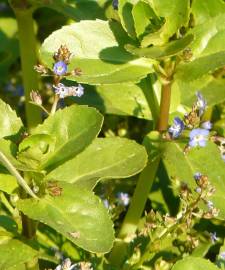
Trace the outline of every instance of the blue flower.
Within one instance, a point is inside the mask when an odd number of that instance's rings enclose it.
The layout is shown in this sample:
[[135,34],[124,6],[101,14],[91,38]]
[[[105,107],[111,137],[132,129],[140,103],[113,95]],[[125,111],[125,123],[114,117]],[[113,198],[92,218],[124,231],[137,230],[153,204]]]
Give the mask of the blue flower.
[[189,137],[190,137],[189,144],[190,147],[195,147],[197,146],[204,147],[206,146],[206,142],[208,139],[209,131],[205,129],[204,129],[196,128],[198,129],[194,129],[190,132]]
[[206,108],[207,104],[206,100],[205,100],[200,92],[198,92],[196,93],[197,99],[196,105],[199,111],[199,116],[202,116]]
[[168,130],[168,131],[172,138],[178,138],[181,134],[184,128],[185,127],[183,122],[179,117],[175,117],[173,123],[173,124]]
[[113,0],[112,5],[115,10],[118,10],[118,0]]
[[218,236],[217,238],[216,232],[212,232],[214,233],[210,233],[210,237],[211,241],[213,244],[217,241],[218,241]]
[[129,194],[127,193],[119,192],[118,194],[117,192],[117,197],[119,201],[120,204],[124,206],[127,206],[128,205],[130,201]]
[[210,121],[206,121],[202,123],[201,126],[201,127],[205,129],[210,130],[212,129],[212,123]]
[[65,74],[66,74],[67,70],[67,65],[62,61],[58,61],[60,62],[55,63],[53,69],[54,73],[57,75],[61,76]]
[[194,174],[194,178],[197,182],[198,181],[201,179],[202,175],[202,174],[198,172]]

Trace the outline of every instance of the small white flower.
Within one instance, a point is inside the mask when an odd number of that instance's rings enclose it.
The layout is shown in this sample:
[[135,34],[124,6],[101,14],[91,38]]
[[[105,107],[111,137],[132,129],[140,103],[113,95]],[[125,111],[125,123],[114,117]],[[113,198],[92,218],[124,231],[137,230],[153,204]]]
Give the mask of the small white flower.
[[72,264],[70,259],[68,258],[66,258],[62,263],[62,264],[57,266],[55,269],[56,270],[76,270],[77,268],[76,269],[76,264],[70,265]]

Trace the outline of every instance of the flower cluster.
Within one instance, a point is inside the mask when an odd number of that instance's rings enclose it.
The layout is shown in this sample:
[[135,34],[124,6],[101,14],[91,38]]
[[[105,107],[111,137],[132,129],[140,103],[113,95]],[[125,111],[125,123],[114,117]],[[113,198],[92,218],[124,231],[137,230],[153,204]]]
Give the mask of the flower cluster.
[[[146,213],[142,223],[140,224],[136,233],[128,236],[125,241],[129,244],[129,250],[131,250],[131,257],[128,261],[133,262],[141,253],[147,256],[150,252],[155,253],[162,250],[163,247],[168,245],[168,239],[173,247],[174,248],[178,248],[181,252],[190,253],[203,241],[195,227],[196,222],[203,218],[212,218],[217,216],[218,212],[210,198],[215,191],[215,188],[211,186],[207,176],[198,172],[193,175],[197,185],[196,189],[191,188],[185,183],[180,181],[176,178],[174,178],[174,184],[180,196],[181,200],[180,210],[174,217],[167,213],[163,215],[159,212],[154,211],[153,209]],[[209,241],[210,241],[214,244],[218,239],[216,232],[208,233],[206,232],[205,234]],[[170,267],[164,269],[170,269]]]
[[53,87],[55,90],[55,94],[57,94],[60,98],[64,98],[70,96],[76,96],[81,97],[84,93],[84,87],[83,89],[82,85],[78,84],[78,86],[65,86],[64,84],[60,83],[57,86],[53,85]]
[[189,147],[197,147],[195,146],[203,147],[205,146],[209,136],[209,130],[212,129],[212,125],[210,121],[201,122],[201,119],[206,108],[207,103],[200,92],[196,93],[197,98],[196,102],[194,104],[190,113],[184,115],[184,119],[183,120],[178,117],[174,117],[173,124],[169,127],[168,132],[171,138],[173,139],[177,139],[182,133],[185,128],[190,129],[192,130],[189,134],[189,144],[188,142]]
[[206,206],[207,211],[203,212],[202,217],[206,218],[210,218],[215,217],[218,215],[219,211],[218,209],[214,207],[214,203],[210,200],[209,199],[215,192],[216,191],[215,189],[210,183],[207,176],[197,172],[196,174],[195,172],[194,178],[198,187],[197,187],[195,191],[199,194],[199,198]]
[[[81,69],[77,67],[71,72],[68,71],[68,66],[70,63],[70,59],[72,54],[66,45],[61,45],[58,50],[54,53],[53,58],[54,62],[52,70],[50,70],[46,67],[40,64],[34,67],[35,70],[42,75],[49,75],[53,76],[54,83],[53,84],[53,88],[55,91],[55,97],[54,102],[52,106],[51,115],[56,111],[59,99],[64,99],[65,97],[72,96],[81,97],[84,93],[84,88],[80,83],[76,86],[67,86],[60,82],[63,78],[71,75],[76,76],[80,76],[82,73]],[[45,108],[42,104],[42,99],[40,95],[37,91],[32,91],[30,95],[31,101],[36,105],[42,108],[47,115],[51,114],[45,109]]]

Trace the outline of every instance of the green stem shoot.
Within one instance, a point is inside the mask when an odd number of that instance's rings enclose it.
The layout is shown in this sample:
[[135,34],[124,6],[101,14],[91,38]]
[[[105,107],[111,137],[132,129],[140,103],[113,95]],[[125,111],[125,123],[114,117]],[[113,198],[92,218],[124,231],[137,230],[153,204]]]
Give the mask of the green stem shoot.
[[32,9],[24,9],[14,8],[15,13],[18,25],[19,39],[21,60],[23,81],[25,92],[25,105],[27,126],[29,130],[37,126],[41,121],[41,116],[40,109],[36,107],[29,103],[30,97],[30,93],[32,89],[38,89],[38,76],[34,69],[34,65],[37,65],[37,60],[36,41],[34,29],[34,22],[32,16]]

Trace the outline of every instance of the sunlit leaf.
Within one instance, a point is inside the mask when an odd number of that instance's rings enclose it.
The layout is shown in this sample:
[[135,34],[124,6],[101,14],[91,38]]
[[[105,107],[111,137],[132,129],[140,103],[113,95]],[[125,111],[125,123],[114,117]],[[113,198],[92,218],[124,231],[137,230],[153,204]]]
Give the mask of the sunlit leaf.
[[78,184],[88,189],[93,189],[93,188],[99,180],[105,179],[122,178],[126,178],[135,174],[136,174],[142,170],[146,164],[147,160],[147,155],[144,148],[133,141],[120,138],[106,138],[102,139],[98,138],[93,141],[93,143],[82,152],[74,158],[65,163],[54,170],[47,176],[47,179],[53,179]]
[[70,71],[78,67],[82,70],[81,76],[69,76],[68,79],[83,83],[96,84],[107,84],[129,82],[136,82],[138,81],[152,71],[152,61],[148,59],[135,57],[123,49],[123,43],[129,43],[130,41],[125,32],[120,27],[118,23],[114,22],[107,22],[99,20],[95,21],[84,21],[66,26],[59,30],[52,33],[44,42],[41,49],[41,60],[50,68],[52,68],[53,60],[52,56],[62,44],[68,47],[72,54],[71,60],[69,66],[69,71]]
[[44,223],[50,226],[80,247],[91,252],[104,253],[108,252],[112,247],[114,237],[112,221],[110,219],[106,209],[98,197],[95,196],[92,192],[75,187],[71,184],[60,182],[56,185],[61,188],[61,195],[55,196],[47,195],[40,200],[29,199],[21,200],[17,203],[18,208],[25,214],[31,218]]

